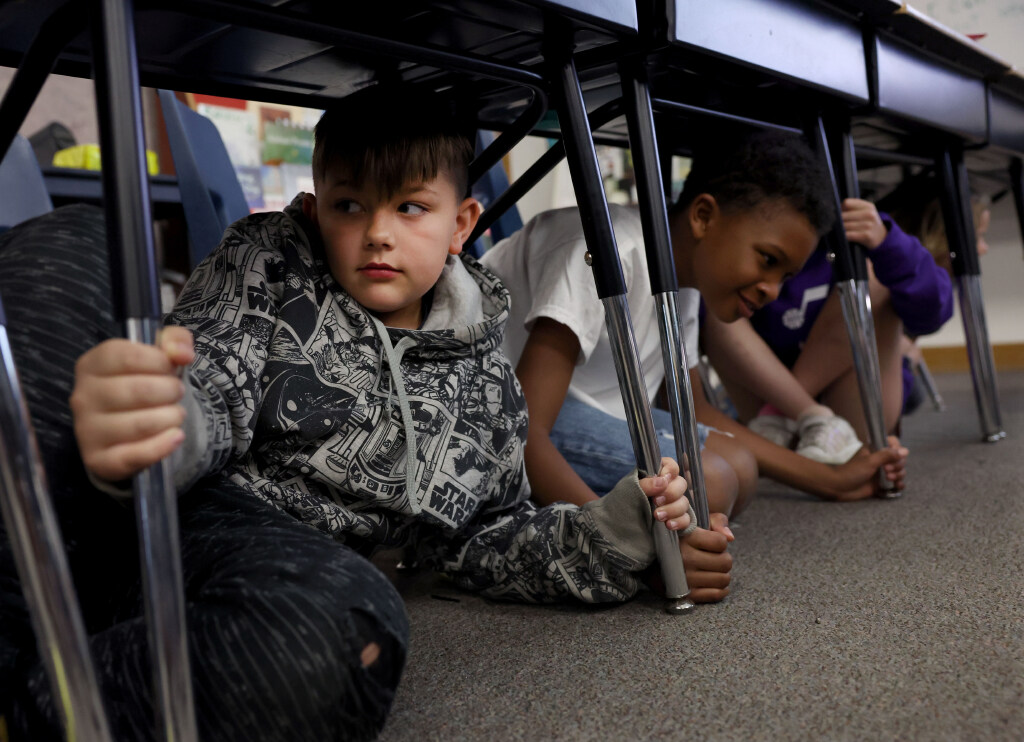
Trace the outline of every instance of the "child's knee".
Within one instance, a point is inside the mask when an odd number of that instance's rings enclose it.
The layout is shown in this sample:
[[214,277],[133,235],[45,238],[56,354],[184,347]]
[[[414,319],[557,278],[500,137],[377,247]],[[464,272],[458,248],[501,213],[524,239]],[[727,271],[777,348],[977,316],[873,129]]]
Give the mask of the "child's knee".
[[703,470],[709,508],[713,512],[722,512],[728,514],[732,509],[740,490],[740,483],[737,474],[725,459],[713,451],[706,449],[702,452]]

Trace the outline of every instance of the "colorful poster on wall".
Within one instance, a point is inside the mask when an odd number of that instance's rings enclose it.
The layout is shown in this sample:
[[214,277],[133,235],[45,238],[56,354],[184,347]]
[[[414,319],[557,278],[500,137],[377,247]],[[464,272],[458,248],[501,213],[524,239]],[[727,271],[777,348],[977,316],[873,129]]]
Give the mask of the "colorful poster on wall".
[[294,126],[289,123],[266,122],[264,126],[263,151],[262,158],[263,164],[279,165],[285,163],[310,165],[312,160],[312,153],[313,143],[312,132],[308,129]]
[[205,102],[197,102],[195,110],[212,121],[220,134],[232,163],[237,168],[259,166],[259,145],[257,135],[257,119],[253,113],[243,108],[231,107]]

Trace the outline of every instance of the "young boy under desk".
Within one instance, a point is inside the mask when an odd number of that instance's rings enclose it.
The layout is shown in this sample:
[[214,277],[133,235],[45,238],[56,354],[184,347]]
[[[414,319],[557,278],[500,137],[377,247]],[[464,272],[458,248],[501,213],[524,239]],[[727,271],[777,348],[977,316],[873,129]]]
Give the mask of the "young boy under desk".
[[[867,434],[858,382],[831,266],[822,247],[783,289],[777,302],[757,312],[749,321],[728,326],[709,315],[703,329],[706,350],[743,418],[750,419],[749,427],[780,445],[823,463],[843,464],[856,454]],[[951,278],[919,241],[867,200],[849,198],[842,202],[842,219],[847,239],[867,247],[870,295],[881,377],[883,408],[887,433],[895,432],[903,408],[905,393],[903,358],[905,332],[915,336],[936,332],[953,314]],[[758,374],[749,373],[756,364]]]
[[[628,474],[608,497],[581,507],[564,503],[538,509],[530,501],[523,463],[527,410],[511,365],[501,350],[510,294],[490,272],[459,252],[479,216],[480,204],[464,196],[472,145],[439,97],[372,89],[349,97],[325,113],[315,131],[314,195],[302,194],[283,212],[252,215],[231,226],[218,248],[192,275],[156,347],[107,339],[78,360],[72,406],[79,449],[92,478],[114,493],[126,494],[117,483],[171,454],[181,498],[182,548],[200,735],[209,739],[244,739],[253,728],[280,739],[368,738],[380,730],[400,675],[407,637],[401,602],[391,585],[362,556],[380,547],[413,547],[419,561],[451,576],[456,584],[492,598],[536,602],[574,599],[591,603],[629,600],[642,588],[642,572],[654,562],[651,497],[659,518],[683,536],[689,582],[699,600],[719,600],[727,594],[731,561],[722,535],[693,528],[678,466],[666,458],[658,475],[639,480]],[[118,731],[148,727],[145,630],[138,615],[98,630],[92,640],[115,649],[100,667],[104,688],[133,688],[126,695],[106,694]],[[22,705],[56,725],[41,673]],[[302,688],[303,703],[291,703],[294,688]]]
[[[753,494],[759,473],[830,500],[865,498],[876,490],[875,473],[882,465],[897,487],[902,487],[905,452],[893,438],[892,447],[870,454],[866,451],[844,466],[834,467],[810,460],[778,446],[713,408],[705,399],[697,368],[697,317],[699,298],[722,324],[744,319],[776,298],[783,282],[799,271],[834,218],[830,183],[809,146],[796,137],[763,132],[702,150],[695,157],[681,196],[669,212],[670,235],[680,293],[680,310],[697,420],[706,443],[702,455],[715,531],[728,534],[724,516],[737,514]],[[590,503],[609,490],[633,462],[622,405],[612,393],[616,383],[603,312],[583,257],[586,251],[578,210],[570,208],[541,213],[520,231],[487,252],[482,261],[511,288],[514,298],[506,344],[532,414],[525,460],[534,498],[539,502]],[[613,206],[612,217],[627,286],[627,296],[649,394],[652,398],[665,379],[639,216],[633,209]],[[666,411],[654,410],[664,454],[674,451],[671,421]]]

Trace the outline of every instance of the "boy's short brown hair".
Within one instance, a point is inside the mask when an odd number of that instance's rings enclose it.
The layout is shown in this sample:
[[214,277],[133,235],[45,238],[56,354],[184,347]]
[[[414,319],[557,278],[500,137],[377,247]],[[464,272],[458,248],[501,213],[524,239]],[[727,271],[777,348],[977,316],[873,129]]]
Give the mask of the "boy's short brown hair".
[[330,167],[343,166],[358,186],[372,182],[384,194],[390,196],[409,183],[430,181],[442,173],[449,173],[460,197],[467,193],[469,164],[474,156],[473,125],[462,117],[454,103],[442,95],[404,86],[376,85],[350,95],[327,108],[314,129],[314,147],[312,161],[314,185],[318,187],[324,180]]

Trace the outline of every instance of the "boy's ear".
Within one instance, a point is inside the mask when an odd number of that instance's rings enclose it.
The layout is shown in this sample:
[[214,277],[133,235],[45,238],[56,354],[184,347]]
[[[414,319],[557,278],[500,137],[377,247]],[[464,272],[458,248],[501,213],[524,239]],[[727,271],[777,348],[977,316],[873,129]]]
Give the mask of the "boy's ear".
[[318,220],[315,194],[305,193],[303,194],[302,209],[305,216],[311,223],[318,227]]
[[718,215],[718,204],[713,196],[705,192],[695,197],[688,210],[690,226],[695,239],[703,239],[706,235],[709,227]]
[[456,219],[456,229],[451,241],[448,252],[452,255],[459,255],[462,251],[464,242],[468,239],[476,225],[483,210],[482,204],[474,198],[468,197],[460,203]]

